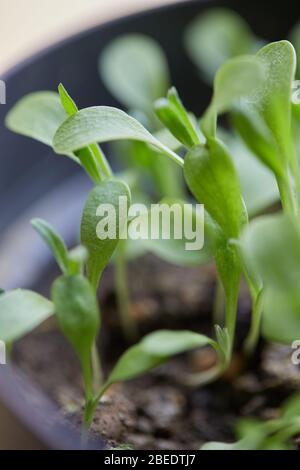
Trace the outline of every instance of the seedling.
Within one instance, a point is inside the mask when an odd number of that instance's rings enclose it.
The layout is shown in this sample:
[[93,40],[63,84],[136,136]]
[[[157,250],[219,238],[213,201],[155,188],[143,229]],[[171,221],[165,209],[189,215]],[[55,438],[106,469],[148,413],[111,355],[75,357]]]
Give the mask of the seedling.
[[204,445],[200,450],[291,450],[296,448],[291,439],[300,433],[300,396],[297,394],[290,398],[282,405],[279,418],[264,422],[256,419],[247,419],[239,420],[236,427],[236,433],[239,439],[238,441],[232,444],[217,442],[211,442]]
[[[208,345],[218,349],[216,342],[200,334],[187,331],[173,331],[161,330],[144,337],[138,344],[129,349],[122,355],[109,376],[104,380],[97,349],[96,342],[101,325],[101,318],[97,297],[97,288],[103,272],[120,241],[118,237],[112,239],[99,236],[97,209],[101,204],[109,203],[115,207],[117,225],[116,234],[120,234],[127,228],[128,220],[127,213],[120,213],[119,200],[120,195],[130,204],[131,196],[129,188],[126,183],[115,178],[101,149],[91,135],[92,143],[76,142],[66,134],[65,139],[61,137],[65,130],[60,126],[61,122],[72,127],[78,118],[80,128],[85,121],[88,131],[93,132],[90,126],[90,119],[94,119],[96,126],[95,132],[101,133],[100,142],[112,139],[135,139],[149,143],[182,165],[182,159],[153,136],[138,122],[115,108],[101,107],[78,111],[75,104],[61,84],[59,90],[60,96],[50,93],[33,94],[23,99],[8,115],[7,124],[13,130],[35,138],[54,147],[58,153],[64,154],[70,157],[82,166],[95,184],[88,196],[83,211],[81,223],[81,245],[69,251],[60,235],[46,222],[40,219],[34,219],[31,224],[48,245],[62,273],[53,283],[51,290],[51,301],[34,292],[21,289],[3,293],[0,297],[0,339],[10,344],[29,332],[52,315],[56,315],[60,329],[77,354],[81,367],[85,391],[84,425],[89,428],[99,401],[108,388],[116,382],[132,379],[161,364],[174,355],[195,348]],[[78,140],[90,140],[83,132]],[[66,148],[75,145],[73,151]]]
[[[168,81],[166,64],[152,42],[144,43],[150,53],[142,56],[136,38],[114,44],[103,58],[102,71],[115,95],[133,109],[135,117],[142,111],[142,124],[134,117],[116,108],[99,106],[79,110],[61,84],[58,94],[46,92],[26,96],[8,115],[7,124],[13,130],[50,145],[57,154],[66,155],[81,165],[95,185],[88,197],[82,214],[80,247],[70,251],[52,227],[38,219],[32,224],[48,244],[63,274],[53,283],[50,301],[30,291],[14,291],[0,295],[0,314],[1,338],[11,343],[55,313],[62,331],[77,353],[80,361],[85,385],[85,425],[89,426],[99,401],[109,386],[116,382],[132,379],[163,363],[175,354],[206,345],[213,347],[218,355],[218,364],[209,371],[184,379],[195,386],[218,378],[230,364],[235,338],[237,307],[241,277],[245,276],[252,299],[252,321],[245,348],[248,353],[254,350],[260,331],[263,311],[262,331],[266,337],[285,343],[299,338],[300,328],[299,318],[300,304],[298,289],[299,282],[300,246],[298,223],[300,203],[300,177],[294,128],[299,124],[300,109],[291,103],[291,91],[296,69],[296,56],[293,46],[287,41],[275,42],[261,48],[251,56],[252,42],[250,31],[236,18],[228,20],[229,43],[238,47],[230,55],[211,62],[205,72],[208,79],[221,64],[216,74],[211,102],[199,122],[185,108],[175,88],[170,89],[166,97],[158,99],[157,93],[165,94]],[[101,320],[96,294],[104,270],[115,251],[120,306],[128,305],[127,287],[125,281],[125,263],[128,249],[121,239],[98,239],[96,228],[98,221],[96,211],[99,204],[112,203],[118,213],[118,196],[124,196],[130,204],[131,192],[124,180],[114,175],[99,143],[124,141],[134,143],[127,155],[145,157],[143,166],[157,170],[156,158],[178,166],[189,189],[197,201],[205,205],[206,253],[214,259],[226,303],[225,320],[215,325],[216,340],[191,332],[158,331],[147,336],[123,354],[107,379],[103,380],[96,346]],[[255,426],[256,433],[251,444],[247,435],[236,447],[253,445],[259,448],[276,444],[285,445],[288,438],[300,429],[298,420],[290,419],[289,413],[277,421]],[[122,49],[125,57],[133,52],[143,63],[141,75],[133,73],[134,68],[124,68],[124,79],[118,84],[111,70],[123,63]],[[250,221],[248,220],[278,199],[282,202],[283,214]],[[223,131],[218,125],[218,116],[228,113],[235,132]],[[130,222],[127,214],[118,214],[119,228],[126,231]],[[235,28],[244,32],[244,41],[236,45]],[[153,251],[168,253],[159,241]],[[258,178],[263,185],[258,194],[253,183]],[[286,249],[284,263],[277,255]],[[280,315],[284,307],[286,312],[285,323]],[[153,107],[148,106],[150,100],[156,100]],[[169,200],[179,196],[168,193]],[[200,56],[202,61],[204,52],[201,44]],[[168,179],[169,172],[163,172],[163,178]],[[135,197],[142,192],[133,191]]]

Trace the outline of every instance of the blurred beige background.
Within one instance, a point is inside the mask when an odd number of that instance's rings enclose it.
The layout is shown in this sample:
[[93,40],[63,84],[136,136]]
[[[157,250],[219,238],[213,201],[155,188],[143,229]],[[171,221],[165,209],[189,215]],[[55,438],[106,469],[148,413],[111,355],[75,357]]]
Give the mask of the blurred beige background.
[[152,8],[164,4],[175,3],[179,0],[0,0],[0,73],[32,53],[75,32],[96,24],[137,11]]

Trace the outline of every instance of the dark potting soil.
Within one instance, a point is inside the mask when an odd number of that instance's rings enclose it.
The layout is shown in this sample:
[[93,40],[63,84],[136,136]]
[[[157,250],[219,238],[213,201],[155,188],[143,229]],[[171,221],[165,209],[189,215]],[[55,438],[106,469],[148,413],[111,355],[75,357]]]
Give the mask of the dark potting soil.
[[[215,362],[214,353],[209,349],[191,352],[180,356],[143,377],[130,382],[116,385],[110,388],[97,408],[91,432],[106,441],[110,447],[128,445],[135,449],[170,450],[198,449],[204,443],[211,440],[229,442],[234,440],[234,426],[238,418],[252,416],[268,419],[278,416],[280,403],[300,386],[300,370],[291,363],[291,349],[274,345],[265,345],[261,343],[255,358],[247,362],[241,353],[235,353],[230,369],[223,378],[212,384],[201,388],[189,388],[182,383],[182,378],[188,373],[208,370]],[[211,334],[212,310],[215,285],[215,273],[212,267],[198,268],[184,268],[172,266],[148,255],[144,260],[131,263],[128,280],[131,292],[131,313],[137,322],[140,335],[162,328],[179,329],[189,329],[206,334]],[[57,328],[55,319],[51,319],[37,330],[23,339],[16,345],[13,355],[15,363],[59,405],[63,414],[70,418],[75,425],[81,425],[83,391],[79,366],[75,355]],[[104,367],[107,372],[127,345],[123,337],[119,322],[113,285],[113,270],[107,270],[100,294],[100,302],[103,320],[102,336],[99,341]],[[244,288],[239,304],[237,345],[241,345],[249,324],[250,303],[247,293]]]

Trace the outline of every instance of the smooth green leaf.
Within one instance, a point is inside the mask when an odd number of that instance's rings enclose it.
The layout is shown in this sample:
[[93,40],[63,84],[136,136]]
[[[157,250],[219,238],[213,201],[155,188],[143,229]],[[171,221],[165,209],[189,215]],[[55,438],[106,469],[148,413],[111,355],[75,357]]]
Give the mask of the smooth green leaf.
[[214,8],[196,17],[188,27],[185,34],[185,42],[186,48],[191,58],[200,69],[204,78],[210,83],[213,81],[215,74],[222,64],[233,57],[254,52],[256,45],[256,39],[250,30],[246,22],[237,14],[231,10],[223,8]]
[[205,147],[201,146],[196,147],[189,152],[185,158],[184,172],[187,183],[190,189],[198,202],[203,203],[207,211],[211,216],[220,226],[228,238],[238,238],[241,228],[247,217],[236,172],[227,150],[220,141],[214,139],[210,139]]
[[217,115],[230,111],[236,105],[240,102],[241,98],[245,97],[255,92],[263,81],[264,77],[264,71],[262,66],[257,58],[253,56],[240,56],[232,59],[225,63],[218,71],[215,77],[214,84],[213,98],[209,107],[201,121],[201,128],[205,135],[214,137],[216,133],[216,127]]
[[242,240],[242,246],[246,261],[253,267],[253,270],[258,272],[266,285],[276,289],[285,290],[297,286],[300,279],[300,237],[298,229],[296,225],[287,215],[277,215],[261,217],[251,222],[251,223],[243,235]]
[[77,353],[83,363],[88,359],[99,330],[100,322],[100,315],[97,300],[94,292],[90,284],[86,278],[80,274],[73,276],[62,276],[56,279],[53,284],[51,294],[59,324],[62,331]]
[[293,46],[287,41],[279,41],[268,45],[264,47],[257,53],[257,57],[260,61],[264,68],[265,76],[266,77],[261,89],[256,97],[257,100],[256,105],[259,111],[272,132],[282,153],[283,158],[289,159],[290,144],[291,108],[291,96],[292,84],[294,79],[296,66],[296,55]]
[[60,236],[50,224],[45,221],[41,219],[34,219],[30,222],[34,228],[44,240],[50,249],[58,264],[62,272],[65,274],[68,272],[69,266],[68,251],[66,246],[63,240]]
[[161,98],[155,102],[155,110],[157,115],[161,121],[170,131],[175,137],[179,141],[188,148],[201,143],[193,122],[183,105],[176,89],[173,86],[169,91],[166,98]]
[[54,313],[54,306],[49,300],[34,292],[27,290],[18,289],[4,293],[0,296],[0,339],[5,342],[13,342],[31,331],[48,318]]
[[203,335],[188,331],[176,331],[160,330],[146,336],[136,345],[127,350],[121,357],[108,378],[107,383],[109,385],[116,382],[133,379],[144,373],[165,362],[175,355],[181,353],[197,348],[208,345],[216,345],[211,339]]
[[72,116],[78,112],[78,108],[74,101],[69,94],[61,82],[58,87],[59,94],[61,102],[62,105],[65,111],[68,116]]
[[128,108],[149,110],[156,99],[165,94],[169,85],[169,78],[168,65],[163,52],[159,45],[151,38],[138,34],[132,34],[117,38],[106,47],[100,56],[99,65],[100,74],[106,86],[115,97],[124,105]]
[[262,164],[248,148],[239,136],[226,132],[223,129],[218,131],[218,137],[225,143],[228,148],[239,177],[242,193],[249,216],[253,216],[266,209],[279,200],[279,193],[275,178],[271,171]]
[[245,143],[251,152],[278,177],[284,177],[284,168],[274,136],[266,124],[262,116],[251,106],[241,102],[240,105],[235,107],[231,115],[232,122],[234,127],[238,132]]
[[[81,223],[81,243],[88,249],[89,257],[87,264],[88,275],[92,284],[96,289],[100,277],[104,269],[108,263],[119,241],[119,237],[126,225],[127,221],[127,211],[130,205],[131,198],[129,188],[125,183],[116,180],[107,180],[94,187],[87,198],[83,212]],[[108,212],[101,220],[97,212],[98,208],[108,203],[111,207],[111,212]],[[109,225],[114,228],[113,239],[109,235],[106,239],[105,230],[109,230]],[[119,206],[120,196],[127,203],[127,207],[123,208]],[[98,224],[105,218],[107,221],[107,228],[101,228]]]
[[299,230],[294,221],[284,214],[262,217],[252,222],[242,237],[242,248],[246,265],[261,277],[264,285],[263,321],[262,326],[263,333],[268,339],[284,343],[290,343],[294,340],[299,338],[300,332],[300,295],[299,291],[300,273],[300,237]]
[[154,146],[181,165],[183,160],[176,154],[165,146],[148,132],[139,122],[122,111],[116,108],[104,106],[97,106],[80,110],[80,111],[66,120],[58,130],[54,137],[54,148],[57,153],[69,153],[74,152],[95,142],[105,142],[119,140],[135,140],[144,142]]
[[15,132],[37,140],[47,145],[52,146],[53,137],[58,127],[62,124],[66,117],[65,111],[61,105],[59,96],[56,92],[43,91],[30,94],[21,99],[9,112],[6,117],[6,126],[11,130]]
[[296,59],[294,48],[288,41],[280,41],[269,44],[261,49],[256,56],[263,68],[265,77],[262,83],[260,83],[256,91],[241,103],[237,111],[238,115],[234,121],[237,129],[241,134],[244,140],[263,162],[273,170],[280,177],[284,176],[286,164],[293,154],[291,139],[291,99],[292,85],[295,73]]

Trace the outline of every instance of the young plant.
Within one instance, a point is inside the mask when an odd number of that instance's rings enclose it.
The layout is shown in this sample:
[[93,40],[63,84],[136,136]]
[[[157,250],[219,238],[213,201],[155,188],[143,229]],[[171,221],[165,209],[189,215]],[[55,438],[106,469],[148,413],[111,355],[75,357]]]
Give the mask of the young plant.
[[[228,307],[228,313],[226,317],[226,329],[217,328],[218,343],[216,348],[220,356],[220,364],[217,369],[217,374],[221,373],[228,364],[231,354],[234,335],[237,298],[241,267],[236,248],[229,240],[237,238],[242,226],[246,221],[247,217],[240,193],[239,184],[229,157],[225,148],[213,135],[209,136],[208,142],[206,146],[200,144],[200,131],[196,128],[194,120],[185,110],[175,90],[171,90],[166,101],[159,101],[156,106],[156,110],[163,121],[168,122],[169,129],[182,144],[190,149],[185,161],[175,152],[162,143],[133,118],[114,108],[100,106],[84,109],[73,114],[59,127],[53,138],[53,146],[55,151],[60,154],[73,155],[78,158],[80,149],[94,149],[95,142],[104,142],[114,140],[137,140],[158,148],[160,152],[185,169],[186,180],[192,191],[197,192],[196,196],[198,200],[205,203],[210,216],[207,226],[207,230],[213,232],[214,247],[214,253],[225,289]],[[88,264],[88,275],[95,289],[102,270],[98,258],[94,255],[93,250],[95,246],[95,230],[86,236],[86,231],[82,229],[82,243],[87,246],[92,255]],[[254,59],[246,59],[240,65],[244,86],[238,93],[246,93],[260,72],[260,68]],[[202,169],[208,179],[211,173],[209,167],[211,160],[206,157],[208,150],[212,153],[212,162],[216,169],[217,184],[222,195],[211,192],[211,185],[216,181],[208,180],[210,184],[205,183],[204,200],[202,192],[198,194],[198,183],[193,177],[202,178]],[[234,98],[234,92],[230,86],[226,90],[228,97],[227,102],[223,94],[214,102],[219,106],[229,106]],[[199,155],[203,155],[203,167],[200,172],[198,170]],[[91,207],[91,213],[95,213],[95,206],[90,202],[86,207]],[[224,76],[225,85],[229,73],[225,69]],[[232,66],[234,75],[238,67],[234,63]],[[223,212],[230,212],[229,222]],[[227,181],[223,181],[223,170],[227,176]],[[229,197],[226,201],[227,184]],[[97,203],[105,201],[100,197]],[[95,191],[100,192],[96,185]],[[91,201],[95,200],[92,194]],[[111,193],[107,199],[111,199]],[[102,193],[107,196],[108,192]]]
[[217,442],[211,442],[202,446],[201,450],[291,450],[296,448],[291,439],[300,433],[300,399],[299,394],[295,394],[286,401],[282,406],[280,410],[280,417],[275,419],[264,422],[256,419],[243,419],[238,421],[236,428],[236,433],[239,440],[232,444]]
[[[78,111],[75,104],[61,84],[59,90],[60,96],[48,92],[30,95],[19,102],[8,114],[7,124],[12,130],[35,138],[53,147],[57,153],[69,156],[84,168],[95,184],[88,196],[83,211],[81,223],[81,246],[69,251],[62,239],[49,224],[39,218],[32,221],[33,226],[48,245],[62,273],[53,283],[51,290],[51,301],[31,291],[17,290],[3,293],[0,297],[0,338],[10,344],[37,326],[46,319],[55,314],[62,332],[77,354],[81,367],[85,391],[84,425],[90,427],[96,407],[105,391],[114,383],[134,378],[165,362],[175,354],[206,345],[210,345],[218,351],[219,347],[217,343],[203,335],[187,331],[157,331],[145,337],[122,355],[107,379],[103,378],[96,342],[101,326],[101,318],[97,298],[97,288],[104,270],[120,242],[120,234],[127,230],[128,214],[120,209],[119,197],[125,198],[129,207],[131,198],[130,191],[126,183],[115,178],[101,149],[95,142],[103,142],[113,139],[134,139],[151,144],[183,166],[181,157],[152,136],[141,124],[118,109],[106,107],[96,107]],[[97,208],[108,203],[115,208],[116,236],[111,238],[104,236],[105,226],[99,223]],[[76,128],[80,130],[76,138],[73,133]]]

